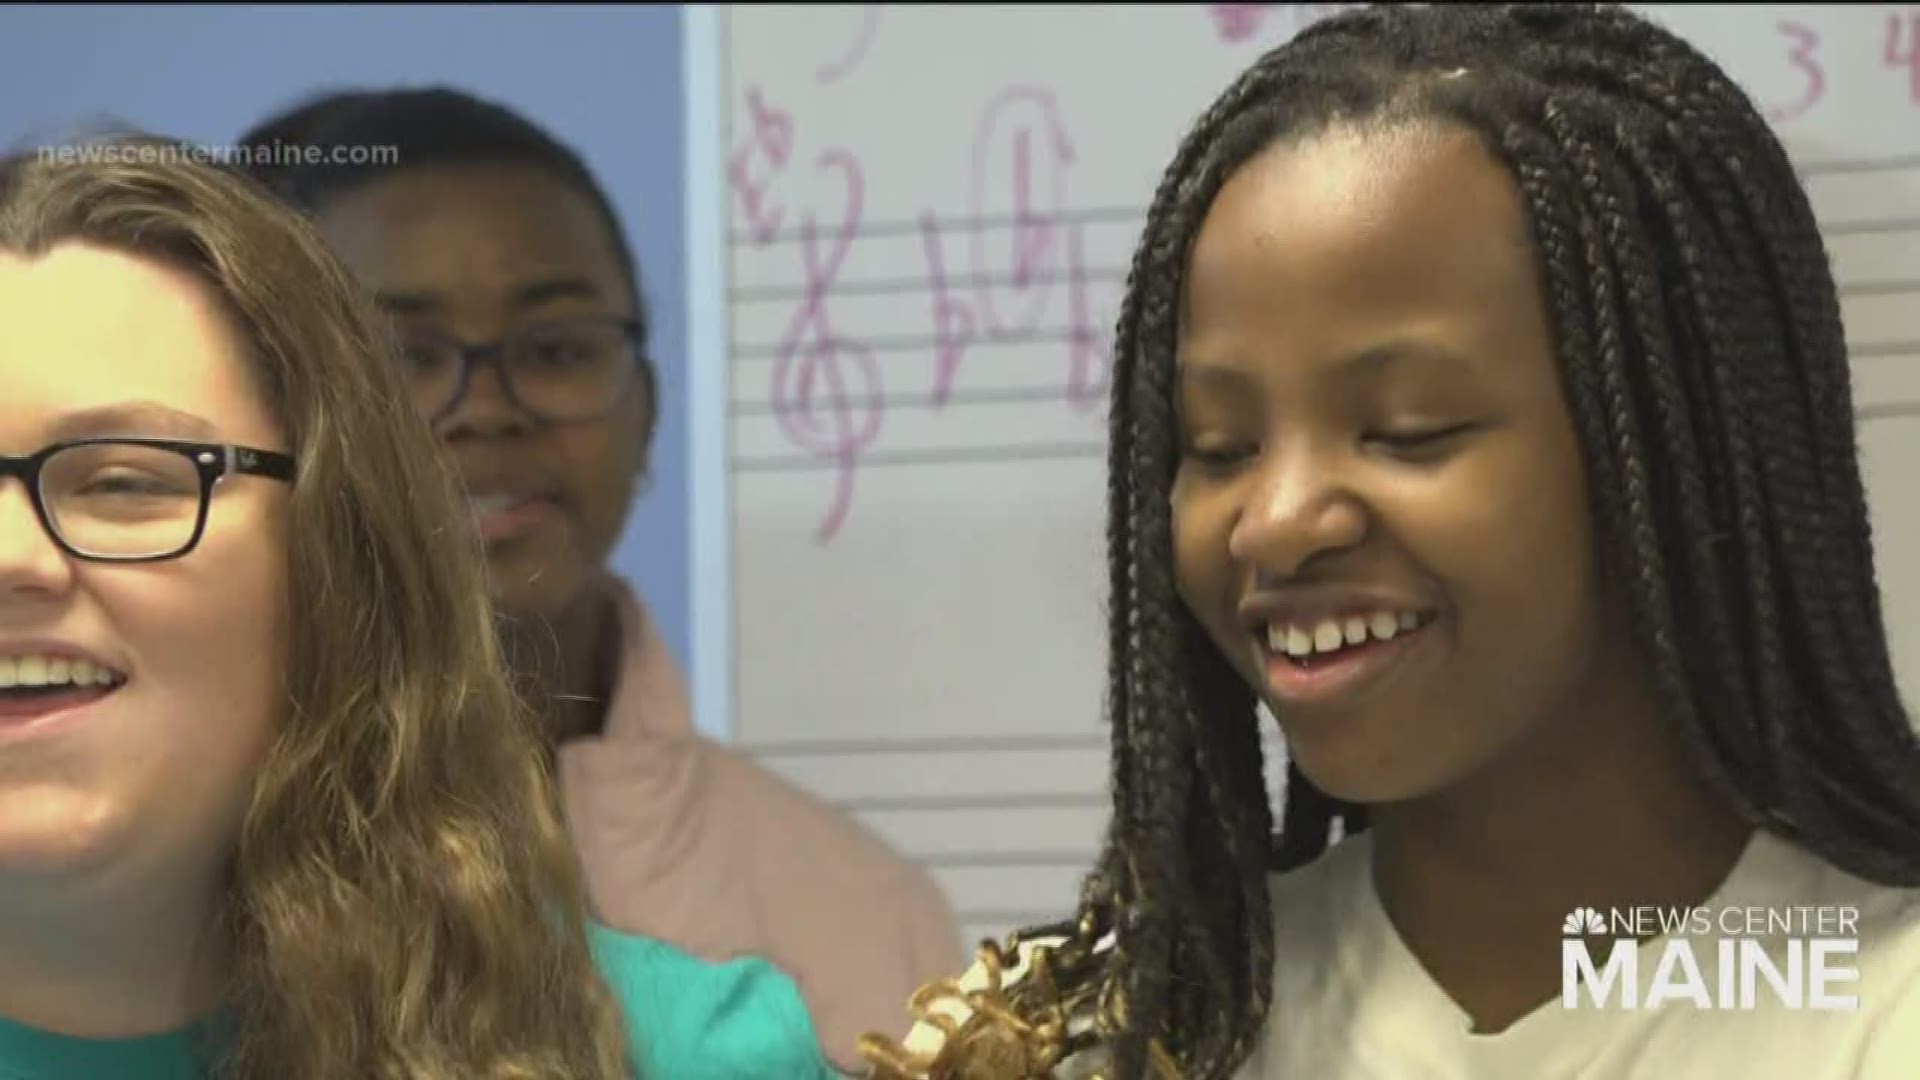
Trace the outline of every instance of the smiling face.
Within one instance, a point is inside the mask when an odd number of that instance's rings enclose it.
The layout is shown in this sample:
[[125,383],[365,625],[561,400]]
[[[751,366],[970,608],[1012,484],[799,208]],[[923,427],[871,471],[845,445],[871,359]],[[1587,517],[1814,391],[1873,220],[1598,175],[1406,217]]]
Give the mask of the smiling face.
[[[587,199],[539,169],[475,164],[425,169],[389,176],[331,200],[318,215],[330,242],[396,319],[403,341],[414,336],[492,343],[511,331],[584,317],[634,317],[634,301],[607,225]],[[496,603],[507,612],[553,618],[582,592],[617,542],[646,462],[648,424],[654,405],[636,380],[608,416],[566,424],[541,423],[507,395],[494,367],[475,371],[466,392],[450,413],[436,417],[435,432],[469,491],[487,551]]]
[[1192,250],[1180,327],[1178,400],[1183,450],[1172,497],[1178,579],[1184,600],[1227,657],[1276,712],[1298,765],[1325,792],[1352,803],[1414,799],[1460,783],[1591,687],[1603,620],[1582,454],[1560,386],[1552,336],[1515,184],[1474,137],[1450,128],[1404,123],[1390,127],[1337,125],[1304,140],[1273,145],[1241,167],[1219,191]]
[[[0,690],[0,882],[90,876],[126,881],[215,871],[231,852],[260,758],[283,713],[287,484],[241,475],[216,486],[201,542],[175,561],[114,565],[70,558],[48,538],[20,482],[0,479],[0,666],[11,661],[13,687]],[[123,254],[82,244],[65,244],[34,260],[0,252],[0,378],[8,403],[0,413],[0,454],[25,455],[64,439],[117,436],[162,437],[284,450],[281,429],[254,385],[239,345],[200,283],[184,273]],[[52,680],[112,671],[113,687],[62,691],[19,684]]]

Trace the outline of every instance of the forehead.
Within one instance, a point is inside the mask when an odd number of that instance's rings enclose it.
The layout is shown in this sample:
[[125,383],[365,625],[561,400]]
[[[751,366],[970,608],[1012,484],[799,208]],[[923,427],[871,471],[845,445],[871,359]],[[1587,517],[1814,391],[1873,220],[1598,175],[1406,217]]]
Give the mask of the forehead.
[[1285,313],[1302,330],[1414,308],[1445,312],[1523,302],[1536,285],[1535,263],[1516,185],[1471,132],[1424,121],[1387,126],[1339,124],[1302,140],[1271,145],[1242,166],[1222,187],[1196,238],[1184,288],[1188,316],[1203,323],[1224,312],[1252,308]]
[[35,259],[0,252],[0,386],[4,386],[8,406],[0,412],[0,442],[9,453],[37,448],[49,427],[67,413],[140,400],[207,419],[222,438],[259,443],[272,438],[274,427],[248,369],[240,343],[208,291],[191,273],[91,243],[64,243]]
[[543,170],[517,165],[460,165],[401,172],[349,191],[327,202],[318,216],[330,242],[355,271],[378,288],[504,302],[523,282],[559,274],[586,275],[617,294],[624,275],[610,229],[591,201]]

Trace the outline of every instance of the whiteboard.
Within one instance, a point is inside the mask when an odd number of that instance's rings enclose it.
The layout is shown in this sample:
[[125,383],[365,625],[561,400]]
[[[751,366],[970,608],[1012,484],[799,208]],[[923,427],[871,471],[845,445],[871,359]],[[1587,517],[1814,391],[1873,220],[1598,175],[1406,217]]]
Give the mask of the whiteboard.
[[[966,941],[1068,912],[1107,817],[1104,691],[1104,400],[1112,323],[1147,200],[1188,124],[1244,66],[1333,5],[727,7],[719,30],[727,209],[726,298],[732,732],[745,750],[842,807],[931,869],[960,913]],[[1920,686],[1920,412],[1920,60],[1920,7],[1749,6],[1650,10],[1715,57],[1769,109],[1806,179],[1836,262],[1852,356],[1882,586],[1902,685],[1911,700]]]

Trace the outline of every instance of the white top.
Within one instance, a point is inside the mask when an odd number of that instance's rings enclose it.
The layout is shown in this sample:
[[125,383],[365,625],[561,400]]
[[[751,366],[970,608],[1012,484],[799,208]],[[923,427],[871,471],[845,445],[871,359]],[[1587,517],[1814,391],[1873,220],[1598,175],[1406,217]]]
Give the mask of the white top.
[[[1707,935],[1657,938],[1638,948],[1640,1007],[1623,1008],[1624,977],[1616,980],[1607,1007],[1595,1009],[1588,985],[1576,984],[1576,1008],[1557,998],[1497,1034],[1473,1035],[1470,1020],[1427,974],[1388,920],[1372,883],[1369,833],[1336,845],[1315,863],[1274,881],[1277,963],[1274,1002],[1266,1032],[1240,1076],[1246,1080],[1310,1077],[1332,1080],[1608,1080],[1645,1077],[1651,1080],[1913,1080],[1920,1075],[1920,891],[1883,888],[1842,873],[1793,843],[1758,831],[1718,891],[1702,907],[1710,925],[1737,918],[1728,908],[1752,912],[1763,935],[1769,920],[1801,907],[1857,908],[1858,953],[1831,957],[1830,966],[1857,969],[1860,981],[1827,983],[1828,993],[1858,997],[1855,1011],[1791,1010],[1762,975],[1756,978],[1752,1009],[1703,1008],[1683,997],[1648,1007],[1669,945],[1685,942],[1712,1005],[1720,1003],[1720,925],[1711,925]],[[1778,934],[1759,937],[1778,972],[1786,973],[1796,947],[1805,966],[1809,945]],[[1588,938],[1595,970],[1604,968],[1608,942]],[[1736,952],[1730,986],[1739,994],[1741,961]],[[1670,968],[1676,984],[1685,980],[1684,968]]]
[[[1780,1080],[1913,1080],[1920,1077],[1920,890],[1885,888],[1842,873],[1793,843],[1758,832],[1699,917],[1715,924],[1702,936],[1657,937],[1637,950],[1639,1007],[1623,1008],[1624,973],[1615,979],[1606,1007],[1594,1008],[1591,987],[1580,982],[1575,1009],[1557,998],[1497,1034],[1474,1035],[1467,1017],[1427,974],[1388,920],[1372,884],[1369,833],[1336,844],[1313,864],[1273,878],[1277,955],[1274,999],[1266,1031],[1236,1080]],[[1855,911],[1858,951],[1828,956],[1826,966],[1857,970],[1858,982],[1829,981],[1826,992],[1857,997],[1857,1009],[1842,1011],[1787,1008],[1764,973],[1755,976],[1752,1008],[1740,1008],[1741,946],[1729,946],[1732,1008],[1717,1008],[1722,992],[1720,922],[1750,916],[1758,925],[1735,931],[1764,947],[1771,969],[1784,979],[1798,950],[1804,975],[1811,947],[1797,933],[1767,934],[1767,922],[1807,908]],[[1697,1004],[1683,996],[1655,1004],[1648,996],[1662,981],[1662,956],[1683,941],[1710,1000]],[[940,1033],[922,1022],[906,1041],[914,1049],[936,1049]],[[1059,1072],[1060,1080],[1081,1080],[1098,1067],[1098,1061],[1076,1060]],[[1609,942],[1590,937],[1593,969],[1604,972]],[[1686,983],[1686,968],[1668,966],[1670,989]],[[985,984],[978,965],[960,981],[969,989]],[[961,1018],[964,1007],[948,1003],[941,1010]]]

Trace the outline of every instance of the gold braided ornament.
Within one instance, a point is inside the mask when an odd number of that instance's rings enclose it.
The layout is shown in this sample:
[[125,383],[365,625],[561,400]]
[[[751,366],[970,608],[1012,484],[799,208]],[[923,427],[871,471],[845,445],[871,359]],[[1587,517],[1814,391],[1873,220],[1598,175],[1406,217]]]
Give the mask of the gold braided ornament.
[[[1003,944],[983,940],[976,953],[986,986],[968,990],[949,977],[920,987],[908,1004],[915,1018],[942,1033],[937,1049],[915,1051],[877,1032],[863,1035],[858,1048],[873,1069],[868,1080],[1068,1080],[1055,1071],[1068,1057],[1096,1048],[1123,1025],[1116,995],[1107,992],[1103,964],[1097,953],[1100,921],[1089,911],[1077,922],[1014,932]],[[1148,1046],[1155,1080],[1183,1080],[1170,1057],[1157,1041]],[[1095,1072],[1083,1080],[1110,1080],[1106,1072]],[[1027,970],[1009,979],[1024,955]],[[957,1020],[948,1009],[964,1010],[965,1020]]]

